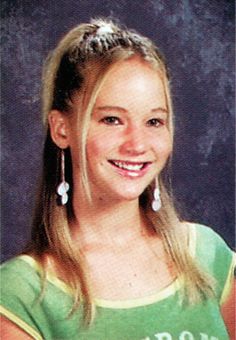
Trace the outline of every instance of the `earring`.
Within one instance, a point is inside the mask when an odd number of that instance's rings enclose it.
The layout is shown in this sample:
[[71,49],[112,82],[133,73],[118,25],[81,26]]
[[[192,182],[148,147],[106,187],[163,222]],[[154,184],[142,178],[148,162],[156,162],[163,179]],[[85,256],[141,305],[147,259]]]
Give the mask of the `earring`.
[[153,195],[154,198],[152,202],[152,210],[156,212],[160,209],[162,205],[160,195],[160,191],[158,181],[156,178],[155,183],[155,187]]
[[70,188],[68,183],[65,180],[65,157],[64,150],[61,150],[61,183],[58,185],[57,190],[57,194],[60,196],[61,204],[64,205],[68,202],[68,195],[67,193],[69,189]]

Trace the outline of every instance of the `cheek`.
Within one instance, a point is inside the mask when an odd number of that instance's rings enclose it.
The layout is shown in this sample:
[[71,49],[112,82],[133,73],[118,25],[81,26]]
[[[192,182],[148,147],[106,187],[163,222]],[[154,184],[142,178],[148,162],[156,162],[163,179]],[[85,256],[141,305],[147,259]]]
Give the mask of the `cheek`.
[[88,160],[92,160],[97,156],[98,156],[100,152],[100,147],[98,142],[97,144],[95,140],[89,140],[87,143],[86,149],[87,153]]
[[169,135],[165,136],[163,136],[163,138],[158,139],[158,140],[153,147],[154,147],[156,153],[158,158],[159,157],[168,158],[172,151],[172,143],[171,139]]
[[118,143],[118,139],[113,131],[107,131],[101,130],[103,131],[92,131],[88,134],[87,143],[87,147],[86,147],[88,159],[96,157],[96,158],[107,157],[113,153],[117,148]]
[[100,158],[100,159],[108,157],[109,155],[115,147],[111,142],[112,140],[111,138],[109,139],[104,136],[103,137],[103,138],[96,136],[97,137],[90,138],[88,139],[87,144],[87,149],[86,147],[88,159]]

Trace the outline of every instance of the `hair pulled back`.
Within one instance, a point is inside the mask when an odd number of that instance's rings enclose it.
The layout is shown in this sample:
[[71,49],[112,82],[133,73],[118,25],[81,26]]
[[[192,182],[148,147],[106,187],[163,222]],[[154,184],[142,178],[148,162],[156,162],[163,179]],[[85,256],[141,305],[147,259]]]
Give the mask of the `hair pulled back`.
[[[91,113],[99,91],[111,66],[120,61],[130,58],[135,55],[150,64],[153,69],[161,75],[165,91],[169,115],[168,126],[173,137],[172,107],[171,102],[167,69],[163,58],[156,46],[147,38],[134,31],[129,30],[116,24],[110,20],[96,19],[87,24],[80,24],[63,37],[54,51],[50,53],[46,61],[43,74],[42,107],[46,136],[44,151],[42,183],[38,195],[33,224],[31,245],[28,251],[39,259],[45,267],[44,276],[48,268],[43,261],[44,255],[48,253],[53,255],[65,277],[66,282],[72,289],[74,293],[74,303],[72,311],[82,302],[84,309],[84,318],[88,323],[92,320],[94,313],[94,305],[85,263],[79,249],[74,249],[70,233],[69,223],[73,215],[73,210],[71,197],[73,193],[72,168],[70,151],[68,147],[65,151],[65,157],[66,181],[70,183],[71,190],[70,197],[67,207],[58,205],[57,200],[56,188],[60,180],[60,150],[53,142],[50,135],[48,120],[48,116],[51,110],[58,110],[66,115],[70,115],[73,110],[73,101],[75,95],[79,96],[83,104],[83,113],[81,117],[82,131],[80,145],[81,181],[85,192],[90,198],[89,182],[86,163],[86,140]],[[175,211],[169,190],[168,178],[165,169],[159,178],[162,201],[162,209],[156,214],[151,209],[153,182],[140,197],[140,206],[150,224],[150,227],[162,237],[166,252],[175,267],[176,275],[183,278],[185,285],[185,290],[183,294],[190,302],[195,301],[212,291],[211,284],[208,277],[200,270],[189,253],[187,229],[183,228]]]

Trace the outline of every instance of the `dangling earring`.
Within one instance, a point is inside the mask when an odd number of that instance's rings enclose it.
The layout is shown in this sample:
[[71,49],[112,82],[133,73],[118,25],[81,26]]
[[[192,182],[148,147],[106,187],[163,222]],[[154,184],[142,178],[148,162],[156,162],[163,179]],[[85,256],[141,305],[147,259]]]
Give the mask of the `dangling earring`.
[[153,195],[154,198],[152,202],[152,210],[156,212],[160,209],[162,205],[160,195],[160,191],[158,181],[158,180],[156,177],[155,183],[155,187]]
[[57,190],[57,194],[60,196],[61,204],[64,205],[68,202],[68,195],[67,193],[69,189],[69,185],[65,180],[65,157],[64,150],[61,150],[61,183],[58,185]]

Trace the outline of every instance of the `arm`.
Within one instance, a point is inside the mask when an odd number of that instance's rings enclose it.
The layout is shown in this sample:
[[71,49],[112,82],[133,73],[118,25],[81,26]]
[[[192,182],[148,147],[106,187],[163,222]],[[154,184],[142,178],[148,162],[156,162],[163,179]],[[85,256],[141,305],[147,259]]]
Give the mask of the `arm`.
[[22,330],[12,322],[3,316],[1,318],[1,339],[4,340],[16,340],[14,339],[21,340],[32,340],[33,338],[27,334],[27,333]]
[[236,279],[233,284],[229,295],[226,300],[221,307],[221,312],[231,340],[236,338],[235,325],[235,295],[236,283]]

